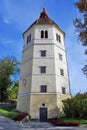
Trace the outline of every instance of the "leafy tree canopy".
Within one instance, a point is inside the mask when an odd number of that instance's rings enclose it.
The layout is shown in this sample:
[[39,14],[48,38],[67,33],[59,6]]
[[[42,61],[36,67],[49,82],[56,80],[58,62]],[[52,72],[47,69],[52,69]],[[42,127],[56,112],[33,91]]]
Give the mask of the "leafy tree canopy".
[[10,57],[5,57],[1,59],[0,60],[0,101],[2,101],[6,100],[8,96],[7,93],[7,89],[11,87],[13,83],[12,76],[14,76],[18,74],[20,69],[20,62],[15,58],[17,57],[12,56]]
[[[82,43],[82,45],[86,48],[85,51],[86,56],[87,54],[87,0],[78,0],[80,1],[75,3],[75,4],[79,11],[82,15],[84,17],[80,18],[77,17],[76,19],[75,17],[74,24],[76,28],[76,31],[79,33],[78,36],[80,40]],[[83,70],[83,72],[87,77],[87,65],[85,65],[82,70]]]

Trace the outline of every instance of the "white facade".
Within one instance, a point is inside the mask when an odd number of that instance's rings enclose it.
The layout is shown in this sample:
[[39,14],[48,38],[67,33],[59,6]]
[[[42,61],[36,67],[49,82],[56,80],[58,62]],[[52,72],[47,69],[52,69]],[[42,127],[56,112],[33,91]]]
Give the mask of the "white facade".
[[[17,109],[21,111],[28,112],[31,116],[31,118],[39,119],[40,117],[40,108],[42,107],[46,107],[47,109],[47,118],[58,117],[62,108],[62,100],[70,97],[70,91],[68,71],[67,65],[66,54],[64,43],[64,32],[54,23],[52,24],[33,24],[25,33],[24,31],[24,36],[23,55],[22,60],[21,75],[19,87],[19,93],[18,98]],[[46,30],[48,33],[48,37],[46,38],[41,38],[41,33],[42,29],[45,33]],[[46,86],[46,89],[44,93],[42,89],[41,91],[41,85]],[[31,36],[30,40],[27,44],[27,38],[30,34]],[[45,73],[42,73],[41,71],[41,67],[44,67],[45,71]],[[45,56],[41,56],[41,52],[44,51],[45,51]],[[57,39],[57,33],[60,38],[60,40]]]

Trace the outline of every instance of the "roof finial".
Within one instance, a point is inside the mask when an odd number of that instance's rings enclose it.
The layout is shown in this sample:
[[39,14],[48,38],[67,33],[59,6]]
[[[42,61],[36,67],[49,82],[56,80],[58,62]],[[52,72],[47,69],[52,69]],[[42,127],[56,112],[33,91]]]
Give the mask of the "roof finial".
[[43,10],[40,15],[40,18],[48,18],[48,15],[46,11],[46,8],[43,8]]
[[43,6],[43,12],[47,11],[46,10],[45,6],[44,8]]

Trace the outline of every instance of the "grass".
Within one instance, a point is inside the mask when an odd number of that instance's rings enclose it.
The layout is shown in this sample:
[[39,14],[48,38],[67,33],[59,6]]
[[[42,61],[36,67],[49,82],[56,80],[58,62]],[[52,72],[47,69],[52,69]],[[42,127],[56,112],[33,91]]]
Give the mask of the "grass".
[[14,107],[15,106],[6,106],[4,107],[0,107],[0,115],[5,116],[12,119],[13,118],[21,113],[19,112],[17,112],[13,111]]
[[81,126],[82,125],[87,125],[87,119],[79,119],[67,118],[62,118],[58,119],[58,120],[66,122],[79,122]]
[[[12,110],[16,107],[12,106],[0,106],[0,115],[7,117],[12,119],[13,118],[20,114],[20,112],[16,112]],[[81,126],[82,125],[87,125],[87,119],[80,119],[66,118],[60,118],[57,120],[65,122],[79,122]]]

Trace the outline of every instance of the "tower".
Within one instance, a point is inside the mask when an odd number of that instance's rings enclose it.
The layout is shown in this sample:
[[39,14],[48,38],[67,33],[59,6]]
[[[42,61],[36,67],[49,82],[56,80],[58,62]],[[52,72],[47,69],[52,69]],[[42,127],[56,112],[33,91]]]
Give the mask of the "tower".
[[62,100],[63,100],[70,97],[69,79],[68,72],[67,64],[65,47],[64,44],[64,40],[65,34],[56,23],[49,18],[45,8],[41,13],[39,18],[23,33],[24,43],[23,47],[21,73],[20,81],[19,86],[19,92],[18,96],[17,109],[24,112],[28,112],[31,116],[31,118],[38,119],[42,120],[40,121],[46,121],[48,117],[49,118],[57,117],[60,115],[60,111],[62,111]]

